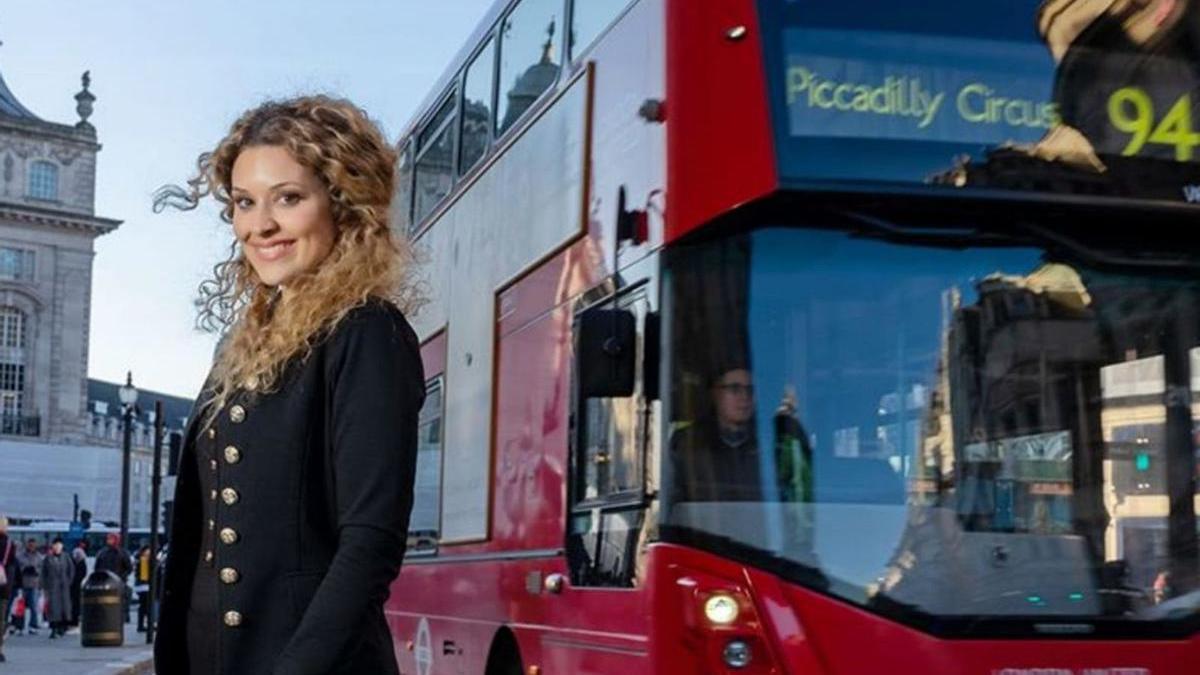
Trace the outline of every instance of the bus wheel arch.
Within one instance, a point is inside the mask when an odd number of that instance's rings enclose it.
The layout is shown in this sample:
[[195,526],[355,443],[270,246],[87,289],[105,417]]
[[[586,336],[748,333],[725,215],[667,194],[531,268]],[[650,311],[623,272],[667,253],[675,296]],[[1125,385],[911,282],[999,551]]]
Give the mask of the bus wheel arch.
[[497,631],[493,638],[488,655],[485,670],[485,675],[524,675],[524,669],[519,646],[514,632],[507,626],[502,626]]

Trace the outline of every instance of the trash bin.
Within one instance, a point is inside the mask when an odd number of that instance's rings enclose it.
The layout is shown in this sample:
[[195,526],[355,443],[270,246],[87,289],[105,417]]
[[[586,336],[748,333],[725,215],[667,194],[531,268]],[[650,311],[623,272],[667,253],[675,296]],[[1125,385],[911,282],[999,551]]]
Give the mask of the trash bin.
[[81,637],[82,646],[123,646],[124,630],[122,601],[124,592],[124,583],[113,573],[105,570],[95,572],[88,577],[82,586]]

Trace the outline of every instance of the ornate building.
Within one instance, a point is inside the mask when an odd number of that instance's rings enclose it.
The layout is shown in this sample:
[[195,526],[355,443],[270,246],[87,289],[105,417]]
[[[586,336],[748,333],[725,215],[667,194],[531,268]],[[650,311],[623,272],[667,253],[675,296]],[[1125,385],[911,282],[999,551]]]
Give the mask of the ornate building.
[[87,375],[92,265],[95,239],[116,229],[121,222],[96,216],[94,210],[96,156],[100,148],[95,129],[88,121],[95,98],[88,90],[91,78],[84,72],[81,91],[75,95],[79,120],[73,125],[44,121],[20,103],[0,76],[0,443],[5,439],[66,445],[86,443],[91,418],[87,409]]
[[[96,216],[94,206],[98,144],[96,130],[89,121],[95,100],[87,73],[82,74],[82,89],[75,96],[78,121],[70,125],[43,120],[19,102],[0,75],[0,465],[0,511],[17,521],[71,518],[75,499],[99,521],[114,521],[119,517],[122,459],[123,417],[116,384],[87,378],[94,239],[115,230],[121,221]],[[143,391],[132,422],[130,527],[147,527],[151,518],[149,493],[152,462],[154,401],[163,400],[165,432],[179,432],[185,424],[191,401]]]

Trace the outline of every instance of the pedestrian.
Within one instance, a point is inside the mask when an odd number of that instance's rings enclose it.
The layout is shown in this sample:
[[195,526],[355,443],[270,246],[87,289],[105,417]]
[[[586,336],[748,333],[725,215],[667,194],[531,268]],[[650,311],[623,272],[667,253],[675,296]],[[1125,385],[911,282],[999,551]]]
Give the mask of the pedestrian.
[[130,623],[129,606],[129,576],[133,568],[129,557],[122,545],[120,534],[110,532],[106,536],[106,544],[96,556],[94,571],[109,571],[118,577],[122,584],[122,603],[125,623]]
[[71,586],[72,612],[70,627],[79,627],[80,619],[82,592],[82,585],[87,574],[86,551],[86,545],[82,539],[71,552],[72,559],[74,563],[75,573]]
[[40,574],[43,593],[46,601],[46,618],[51,628],[50,640],[64,635],[71,618],[71,586],[75,573],[75,563],[64,549],[63,539],[55,537],[47,554],[43,559]]
[[21,583],[21,595],[25,603],[24,622],[24,632],[30,635],[36,635],[38,627],[40,576],[41,564],[44,556],[39,550],[39,544],[37,539],[31,537],[26,540],[24,550],[17,552],[17,562],[20,569]]
[[383,605],[403,559],[413,498],[418,414],[426,393],[418,341],[404,314],[416,306],[410,242],[388,222],[396,155],[378,127],[360,109],[347,101],[314,96],[269,102],[243,114],[213,153],[204,155],[190,190],[164,188],[156,197],[160,205],[182,197],[192,206],[211,194],[219,203],[235,238],[230,259],[214,268],[215,280],[200,285],[200,321],[222,332],[210,374],[189,417],[176,483],[171,537],[155,653],[156,672],[177,675],[344,672],[395,675],[398,671]]
[[0,662],[5,662],[6,658],[3,652],[4,639],[7,632],[7,619],[9,612],[10,599],[19,580],[16,557],[17,547],[8,536],[8,519],[0,514]]
[[145,632],[149,616],[149,589],[151,562],[149,545],[144,545],[139,551],[136,558],[135,579],[134,589],[138,598],[138,611],[137,632]]

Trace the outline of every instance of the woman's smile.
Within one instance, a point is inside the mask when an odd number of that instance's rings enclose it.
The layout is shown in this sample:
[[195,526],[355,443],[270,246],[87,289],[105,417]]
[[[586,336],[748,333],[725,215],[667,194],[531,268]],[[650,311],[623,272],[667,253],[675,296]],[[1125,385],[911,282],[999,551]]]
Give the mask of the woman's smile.
[[273,262],[291,254],[294,248],[295,240],[283,240],[279,241],[260,244],[251,244],[250,247],[258,259],[265,262]]

